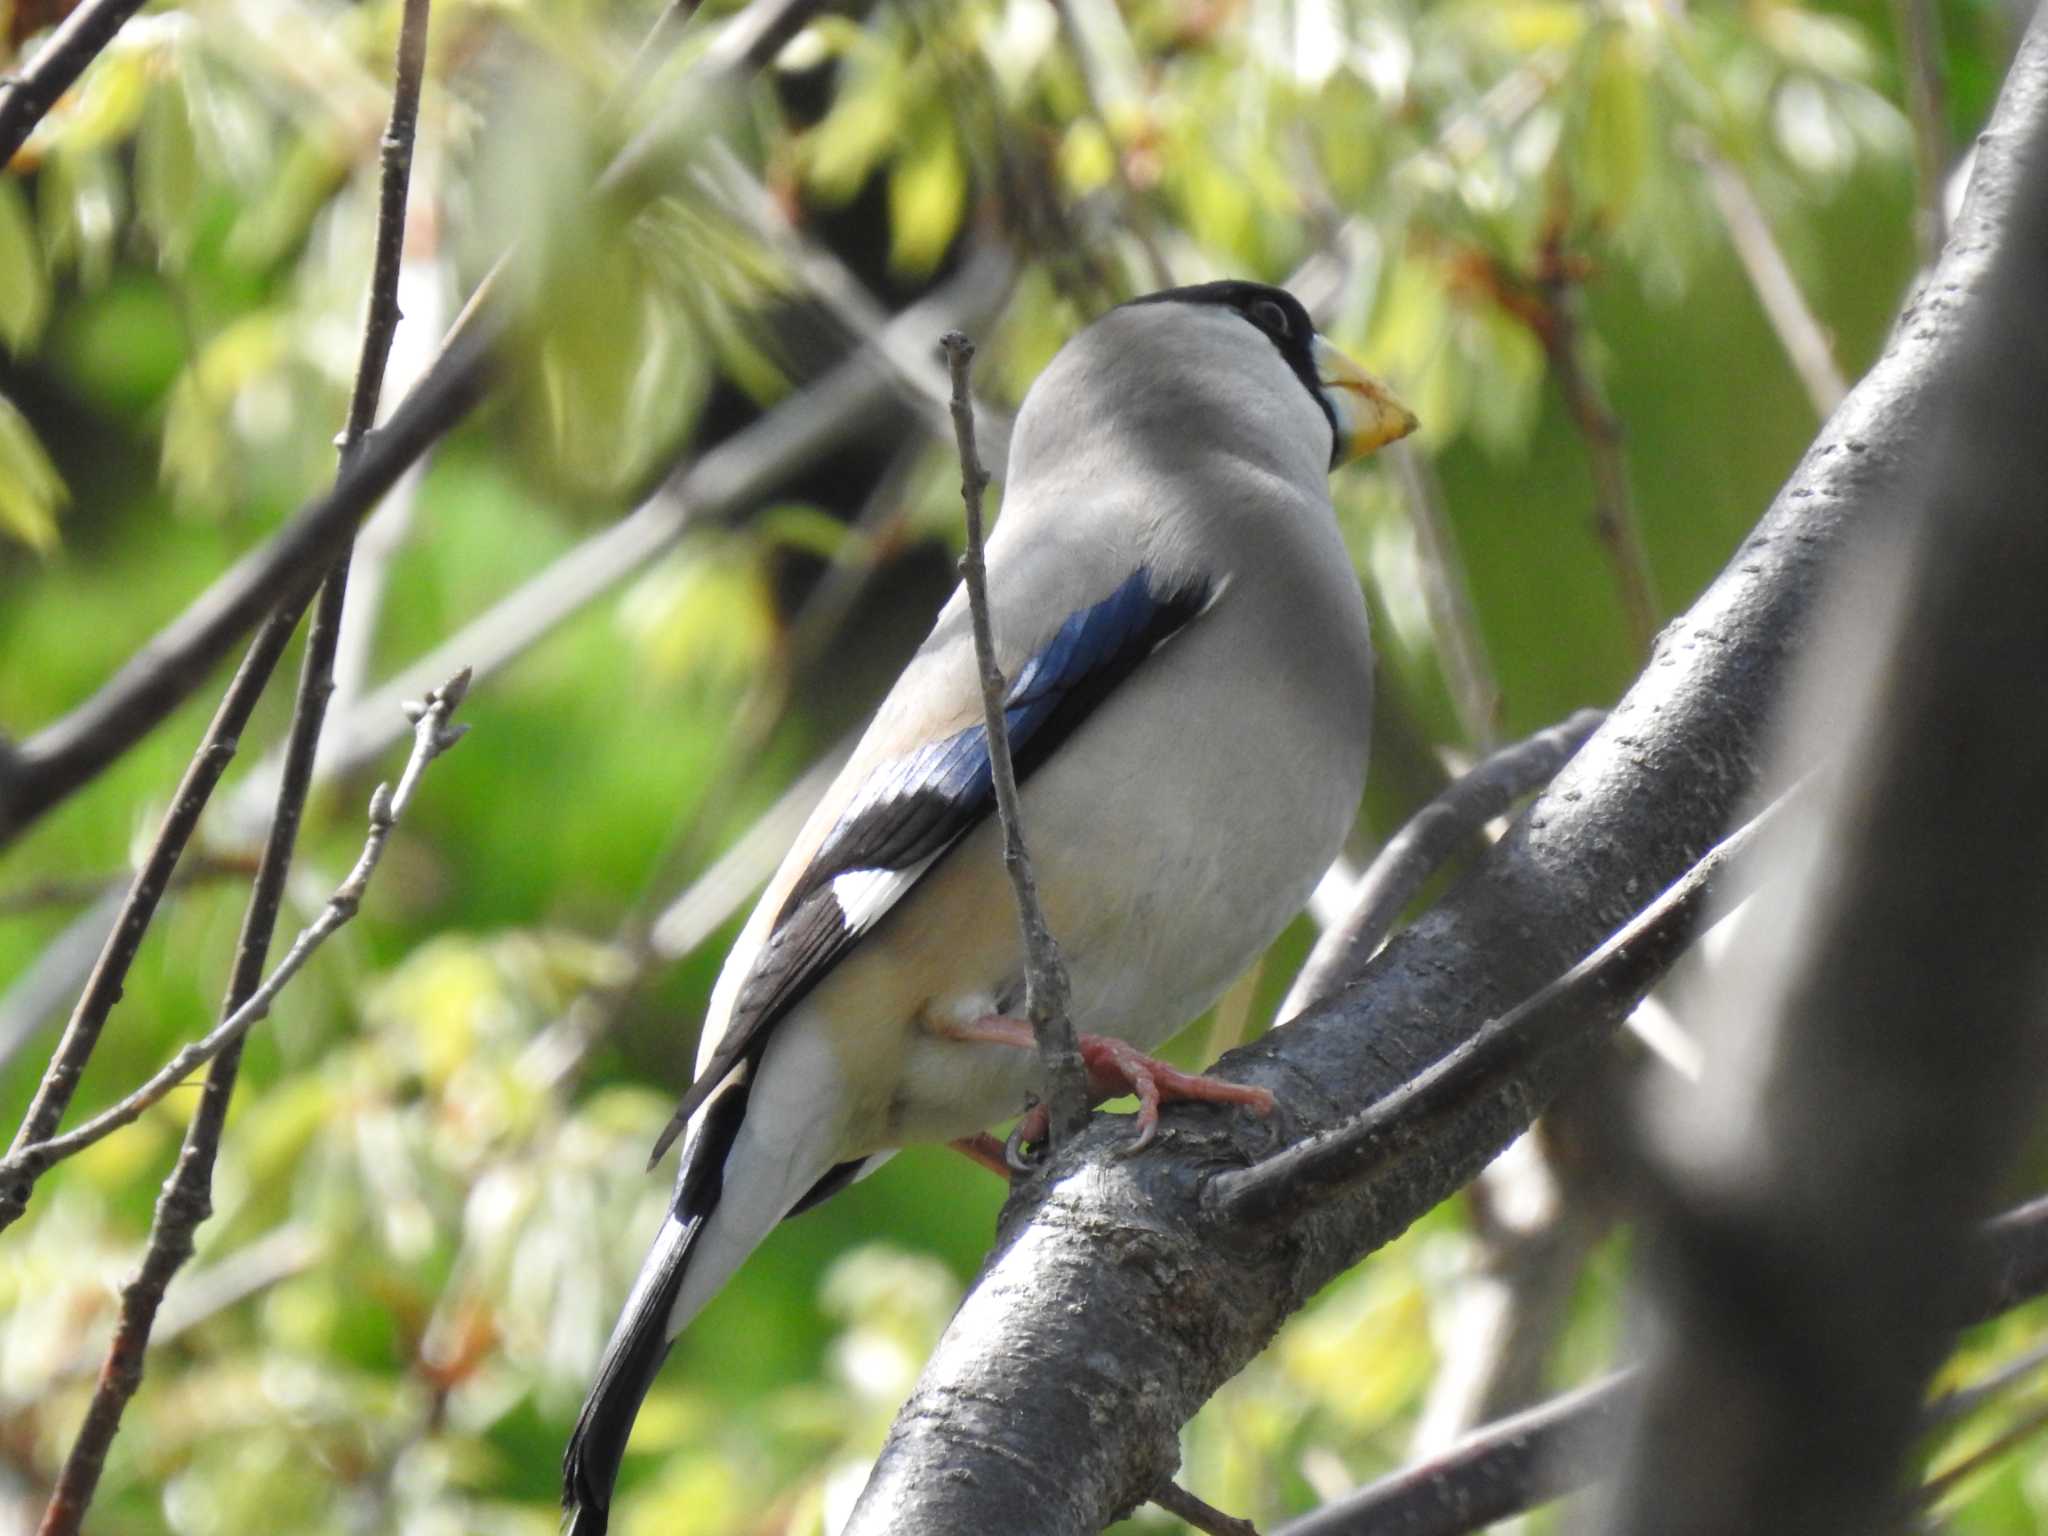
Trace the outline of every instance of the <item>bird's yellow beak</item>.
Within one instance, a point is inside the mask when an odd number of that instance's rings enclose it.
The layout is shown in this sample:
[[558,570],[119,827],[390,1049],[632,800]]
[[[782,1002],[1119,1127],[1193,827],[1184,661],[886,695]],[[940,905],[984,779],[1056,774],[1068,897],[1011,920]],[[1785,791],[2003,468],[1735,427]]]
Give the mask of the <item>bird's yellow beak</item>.
[[1318,334],[1312,348],[1322,394],[1336,418],[1337,440],[1331,468],[1371,453],[1414,432],[1419,424],[1415,415],[1395,398],[1387,387]]

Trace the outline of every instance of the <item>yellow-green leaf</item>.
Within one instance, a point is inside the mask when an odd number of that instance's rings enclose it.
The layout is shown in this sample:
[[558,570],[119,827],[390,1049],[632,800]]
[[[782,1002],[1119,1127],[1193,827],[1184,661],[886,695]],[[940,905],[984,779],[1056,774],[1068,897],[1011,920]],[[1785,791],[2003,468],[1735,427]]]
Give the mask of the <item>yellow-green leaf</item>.
[[136,148],[136,195],[139,214],[153,236],[167,264],[180,268],[190,250],[203,181],[183,77],[174,72],[167,74],[150,94]]
[[67,497],[65,485],[27,422],[11,403],[0,396],[0,530],[42,554],[52,550],[59,540],[55,514]]
[[967,191],[966,169],[953,135],[942,130],[925,138],[914,151],[899,159],[890,178],[891,263],[900,272],[916,276],[929,273],[943,255],[960,223]]
[[49,310],[50,286],[35,222],[18,181],[0,179],[0,339],[11,352],[18,353],[39,336]]
[[1651,156],[1652,111],[1642,58],[1632,36],[1620,27],[1608,27],[1598,42],[1587,85],[1586,119],[1580,152],[1584,188],[1592,202],[1618,221],[1628,214],[1645,177]]

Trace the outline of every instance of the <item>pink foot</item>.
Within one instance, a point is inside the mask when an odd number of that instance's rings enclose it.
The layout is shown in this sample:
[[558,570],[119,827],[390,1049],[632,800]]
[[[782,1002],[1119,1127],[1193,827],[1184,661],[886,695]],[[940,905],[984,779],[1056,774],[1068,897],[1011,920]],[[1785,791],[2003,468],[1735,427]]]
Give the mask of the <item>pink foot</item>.
[[[1077,1042],[1090,1079],[1091,1099],[1096,1103],[1128,1093],[1139,1098],[1138,1133],[1128,1151],[1137,1152],[1150,1144],[1156,1133],[1160,1107],[1165,1101],[1186,1100],[1240,1104],[1263,1116],[1272,1110],[1276,1101],[1269,1090],[1198,1074],[1185,1073],[1114,1037],[1082,1034]],[[1035,1050],[1036,1038],[1028,1022],[994,1014],[944,1031],[953,1038],[1006,1044]],[[1045,1138],[1050,1119],[1044,1106],[1034,1106],[1024,1117],[1011,1141],[1038,1142]]]

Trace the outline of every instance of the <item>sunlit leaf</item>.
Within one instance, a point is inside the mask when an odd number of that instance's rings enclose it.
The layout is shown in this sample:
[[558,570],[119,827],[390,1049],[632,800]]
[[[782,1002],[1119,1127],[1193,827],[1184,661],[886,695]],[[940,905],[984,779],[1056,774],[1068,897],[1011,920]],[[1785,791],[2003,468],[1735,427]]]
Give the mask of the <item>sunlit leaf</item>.
[[737,535],[714,535],[697,539],[635,583],[621,603],[620,620],[654,674],[666,680],[729,685],[753,674],[771,652],[775,637],[774,606],[764,566],[750,540]]
[[115,243],[127,210],[126,185],[112,156],[99,150],[67,148],[47,159],[38,181],[39,216],[51,263],[74,268],[83,287],[96,289],[106,281],[112,269]]
[[138,213],[157,241],[165,260],[174,268],[182,264],[191,246],[203,180],[182,77],[175,73],[166,76],[150,94],[138,143],[135,176]]
[[37,229],[19,182],[0,178],[0,339],[10,352],[18,353],[39,336],[49,311],[50,286]]
[[4,397],[0,397],[0,531],[44,554],[58,543],[56,514],[66,498],[65,486],[25,417]]
[[927,135],[913,152],[897,160],[890,175],[891,262],[899,271],[918,276],[931,270],[949,247],[964,210],[967,187],[966,167],[951,133],[940,132]]
[[75,154],[113,147],[127,138],[137,127],[149,93],[150,53],[143,49],[115,46],[95,60],[64,107],[59,122],[64,153]]
[[1598,40],[1586,84],[1585,124],[1581,144],[1581,171],[1587,195],[1614,220],[1627,217],[1651,161],[1653,122],[1649,91],[1639,48],[1631,33],[1620,26],[1609,26]]

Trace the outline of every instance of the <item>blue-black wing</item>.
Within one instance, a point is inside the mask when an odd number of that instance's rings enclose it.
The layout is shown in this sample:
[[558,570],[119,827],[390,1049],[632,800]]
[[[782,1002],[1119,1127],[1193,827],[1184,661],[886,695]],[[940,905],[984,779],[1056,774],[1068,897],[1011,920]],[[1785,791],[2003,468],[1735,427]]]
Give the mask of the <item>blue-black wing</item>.
[[[994,812],[993,780],[985,727],[977,723],[881,767],[862,785],[791,891],[735,1000],[732,1016],[716,1053],[687,1093],[654,1151],[658,1158],[698,1106],[743,1061],[757,1059],[771,1029],[964,835]],[[1107,597],[1069,616],[1049,641],[1020,668],[1006,695],[1005,716],[1020,785],[1056,751],[1129,674],[1201,612],[1213,596],[1209,583],[1192,580],[1161,589],[1142,567]]]

